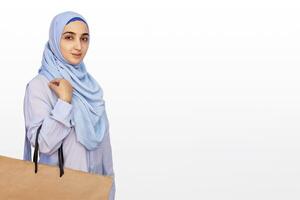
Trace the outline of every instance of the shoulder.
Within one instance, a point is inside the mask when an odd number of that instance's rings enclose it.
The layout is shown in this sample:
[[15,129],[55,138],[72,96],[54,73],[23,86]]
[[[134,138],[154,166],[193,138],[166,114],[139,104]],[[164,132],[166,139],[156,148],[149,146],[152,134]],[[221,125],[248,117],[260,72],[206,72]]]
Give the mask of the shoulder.
[[48,105],[54,107],[54,106],[57,101],[57,97],[55,93],[50,89],[48,85],[49,81],[45,76],[38,74],[29,81],[26,86],[25,93],[25,98],[24,96],[25,101],[33,103],[40,102],[46,103]]
[[48,85],[49,80],[48,82],[47,78],[42,75],[38,74],[29,81],[26,86],[26,91],[32,93],[30,94],[35,94],[46,95],[49,91],[50,89]]
[[41,89],[45,87],[46,85],[48,88],[48,83],[49,81],[42,75],[39,74],[37,75],[30,80],[27,84],[26,87],[30,89]]
[[45,85],[45,84],[47,85],[49,81],[48,81],[46,77],[40,74],[37,75],[30,80],[27,85],[35,86],[36,85]]

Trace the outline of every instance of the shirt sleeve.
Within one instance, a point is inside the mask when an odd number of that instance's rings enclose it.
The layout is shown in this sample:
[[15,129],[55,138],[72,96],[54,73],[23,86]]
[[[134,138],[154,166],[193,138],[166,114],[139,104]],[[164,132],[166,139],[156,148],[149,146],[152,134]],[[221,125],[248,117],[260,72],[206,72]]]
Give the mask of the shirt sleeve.
[[60,146],[63,140],[70,132],[73,125],[72,125],[71,121],[72,105],[60,99],[59,98],[53,108],[50,103],[49,98],[46,92],[43,84],[32,84],[28,83],[26,87],[25,95],[24,100],[24,114],[26,131],[26,135],[30,142],[33,147],[35,146],[35,140],[37,132],[38,127],[42,125],[39,136],[38,140],[39,146],[39,151],[46,154],[51,154],[55,152]]
[[116,188],[114,174],[113,166],[112,151],[111,147],[109,130],[108,130],[105,135],[103,139],[102,146],[103,144],[103,163],[102,161],[103,167],[103,175],[111,176],[113,177],[113,181],[112,186],[110,193],[109,200],[114,200],[115,198],[115,194]]

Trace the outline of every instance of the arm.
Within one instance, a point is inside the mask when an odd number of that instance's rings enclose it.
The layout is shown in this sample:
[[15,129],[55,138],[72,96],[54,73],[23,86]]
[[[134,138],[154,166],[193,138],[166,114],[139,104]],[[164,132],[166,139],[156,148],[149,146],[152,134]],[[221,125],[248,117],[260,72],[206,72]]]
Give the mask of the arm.
[[64,138],[70,133],[72,125],[71,124],[71,117],[72,105],[60,99],[58,99],[53,109],[50,103],[46,92],[45,85],[41,83],[34,82],[27,85],[24,100],[24,116],[25,120],[26,134],[33,148],[35,144],[36,133],[38,128],[42,123],[42,126],[38,140],[39,144],[39,148],[40,152],[47,154],[51,154],[55,152],[60,146]]

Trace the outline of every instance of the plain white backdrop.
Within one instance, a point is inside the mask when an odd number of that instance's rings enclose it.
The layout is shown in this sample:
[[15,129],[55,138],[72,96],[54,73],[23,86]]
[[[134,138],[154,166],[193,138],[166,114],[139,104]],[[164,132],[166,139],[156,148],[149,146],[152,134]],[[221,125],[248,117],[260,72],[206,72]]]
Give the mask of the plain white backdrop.
[[247,1],[230,0],[192,1],[153,0],[149,1],[57,1],[35,1],[10,1],[2,2],[0,10],[1,23],[0,28],[1,43],[0,53],[1,71],[0,88],[1,92],[0,105],[0,154],[22,159],[24,140],[23,100],[26,84],[36,75],[41,63],[43,49],[48,37],[48,31],[52,17],[60,12],[70,10],[81,13],[89,23],[91,36],[90,47],[84,61],[88,70],[98,81],[103,88],[110,125],[117,193],[116,200],[184,199],[207,200],[296,200],[300,199],[300,68],[300,1],[257,0]]

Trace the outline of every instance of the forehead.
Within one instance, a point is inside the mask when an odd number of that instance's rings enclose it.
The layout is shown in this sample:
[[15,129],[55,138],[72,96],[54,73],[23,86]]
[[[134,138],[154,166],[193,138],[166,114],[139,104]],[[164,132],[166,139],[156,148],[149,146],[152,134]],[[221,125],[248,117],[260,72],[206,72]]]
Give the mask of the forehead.
[[89,32],[88,29],[87,25],[84,22],[80,21],[74,21],[68,24],[64,27],[63,33],[68,31],[73,32],[78,34],[87,33]]

